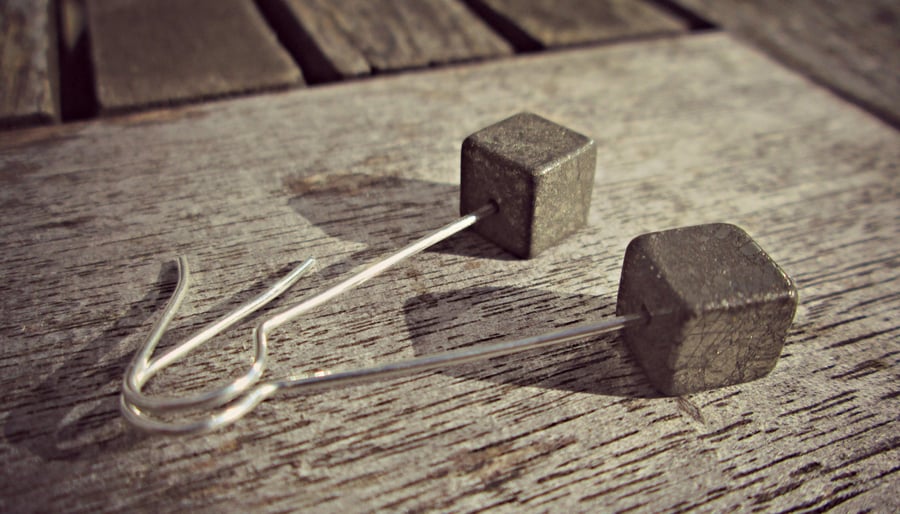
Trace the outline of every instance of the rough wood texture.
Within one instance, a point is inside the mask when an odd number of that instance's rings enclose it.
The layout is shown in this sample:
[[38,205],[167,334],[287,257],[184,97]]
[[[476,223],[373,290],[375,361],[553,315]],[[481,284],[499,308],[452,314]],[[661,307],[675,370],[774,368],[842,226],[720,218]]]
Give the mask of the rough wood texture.
[[87,0],[88,23],[98,105],[102,112],[127,110],[149,105],[174,103],[246,92],[296,85],[302,81],[300,71],[278,41],[253,3],[243,0]]
[[512,53],[510,45],[456,0],[262,0],[261,6],[312,82],[325,81],[368,74],[372,71],[388,71],[422,67],[430,65],[500,56]]
[[713,21],[738,36],[758,46],[789,66],[805,73],[843,95],[861,104],[896,127],[900,127],[900,3],[893,0],[861,0],[849,2],[840,0],[797,0],[786,2],[779,0],[673,0]]
[[371,69],[365,57],[351,40],[347,29],[350,25],[341,12],[331,7],[331,2],[326,0],[295,1],[285,0],[262,0],[258,3],[271,24],[278,32],[282,40],[300,64],[308,81],[313,82],[332,81],[369,74]]
[[[900,236],[898,189],[900,134],[721,33],[536,56],[70,125],[0,134],[0,235],[5,253],[0,292],[0,460],[0,511],[108,511],[468,511],[493,507],[512,512],[735,510],[898,510],[900,343],[898,339]],[[117,413],[117,393],[123,370],[173,288],[171,258],[188,253],[196,271],[193,291],[168,337],[180,339],[254,294],[304,257],[318,256],[321,268],[278,304],[281,308],[381,254],[456,217],[460,143],[467,134],[526,108],[596,138],[598,168],[588,228],[536,260],[518,261],[471,233],[462,234],[273,335],[271,378],[303,370],[362,365],[522,334],[612,314],[624,247],[638,233],[704,222],[727,221],[743,226],[798,282],[801,305],[784,353],[773,373],[760,381],[680,398],[659,398],[615,334],[560,348],[367,386],[273,399],[230,429],[205,436],[177,438],[144,437],[127,428]],[[219,339],[152,384],[152,392],[176,392],[208,386],[248,361],[249,325]]]
[[639,0],[597,0],[589,2],[578,0],[468,0],[468,4],[487,19],[519,48],[525,50],[605,41],[650,34],[673,34],[687,30],[686,22],[670,16],[652,5]]
[[0,75],[2,82],[0,89],[0,127],[4,127],[51,122],[59,118],[59,110],[56,29],[54,2],[50,0],[4,0],[0,5]]

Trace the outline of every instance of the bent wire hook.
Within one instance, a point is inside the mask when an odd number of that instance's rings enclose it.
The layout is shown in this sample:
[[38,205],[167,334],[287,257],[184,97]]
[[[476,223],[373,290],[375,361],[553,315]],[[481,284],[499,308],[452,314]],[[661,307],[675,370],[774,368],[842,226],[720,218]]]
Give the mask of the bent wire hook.
[[[369,367],[337,372],[318,372],[312,376],[294,376],[284,379],[259,383],[266,366],[268,337],[269,332],[378,275],[399,262],[455,234],[497,212],[497,206],[491,203],[431,233],[326,290],[260,322],[254,329],[255,351],[251,366],[243,375],[218,388],[181,397],[158,397],[142,393],[143,386],[154,376],[218,334],[234,325],[279,296],[297,282],[314,265],[314,259],[308,259],[263,293],[205,328],[197,334],[158,357],[151,359],[159,341],[174,317],[187,293],[190,272],[185,257],[178,257],[178,284],[162,315],[127,369],[123,380],[120,407],[125,418],[137,427],[150,432],[169,434],[182,434],[208,432],[234,423],[276,392],[287,388],[312,390],[351,385],[401,376],[456,364],[491,358],[617,330],[640,318],[632,315],[570,327],[543,335],[432,354],[406,360]],[[204,415],[189,421],[167,421],[151,416],[191,409],[212,409]]]

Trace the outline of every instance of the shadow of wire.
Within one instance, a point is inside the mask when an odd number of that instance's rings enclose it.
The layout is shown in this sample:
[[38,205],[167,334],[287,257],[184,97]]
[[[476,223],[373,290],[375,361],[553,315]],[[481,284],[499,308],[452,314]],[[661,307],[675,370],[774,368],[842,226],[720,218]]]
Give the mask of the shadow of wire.
[[[130,429],[120,418],[119,409],[120,384],[124,373],[138,347],[137,341],[126,348],[124,342],[143,338],[133,338],[134,332],[148,333],[151,319],[159,315],[175,288],[178,273],[173,261],[162,265],[155,287],[99,336],[77,347],[75,341],[66,361],[31,391],[32,400],[11,411],[3,427],[4,435],[8,441],[46,460],[76,460],[103,452],[124,451],[146,437],[139,431]],[[253,283],[237,294],[231,295],[209,309],[204,318],[210,320],[217,319],[258,294],[295,266],[291,265]],[[261,310],[248,317],[240,326],[253,323],[254,318],[277,309],[281,305],[293,302],[321,284],[318,279],[293,286],[297,289],[283,295]],[[188,336],[195,325],[176,315],[176,327],[165,335],[155,355]],[[353,264],[351,258],[319,271],[326,276],[338,275]],[[224,376],[210,376],[207,381],[212,385],[222,381]],[[102,356],[95,362],[85,362],[84,354]],[[221,336],[228,338],[228,331]]]
[[[423,355],[491,342],[496,342],[549,332],[556,328],[599,319],[601,311],[609,310],[608,301],[601,298],[581,295],[564,295],[548,291],[509,287],[479,287],[438,294],[424,294],[408,300],[403,308],[416,355]],[[647,380],[638,365],[631,358],[616,332],[554,347],[532,350],[488,360],[449,367],[441,372],[451,376],[501,383],[633,398],[654,398],[660,396]]]
[[[288,203],[293,209],[329,236],[341,240],[362,243],[368,246],[368,254],[385,254],[401,248],[424,234],[442,227],[458,218],[459,186],[391,176],[381,176],[352,173],[341,175],[315,175],[292,178],[286,181],[286,189],[295,196]],[[476,234],[466,231],[434,246],[426,251],[463,256],[503,260],[510,260],[515,258]]]

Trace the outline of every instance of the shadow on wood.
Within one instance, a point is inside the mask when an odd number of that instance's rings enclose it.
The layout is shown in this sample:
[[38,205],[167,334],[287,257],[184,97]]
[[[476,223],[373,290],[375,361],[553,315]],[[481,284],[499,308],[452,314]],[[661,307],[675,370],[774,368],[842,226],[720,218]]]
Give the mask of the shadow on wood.
[[[146,437],[139,431],[132,429],[119,420],[119,395],[121,380],[138,347],[136,341],[144,339],[174,290],[177,279],[177,269],[173,261],[163,264],[155,287],[98,337],[83,344],[76,350],[67,353],[72,356],[31,392],[32,399],[10,413],[3,428],[7,440],[46,460],[75,460],[90,458],[98,453],[126,451]],[[250,341],[249,332],[258,317],[277,310],[292,301],[289,295],[284,295],[219,337],[209,346],[199,349],[173,367],[194,370],[176,374],[175,380],[162,376],[166,396],[181,394],[186,390],[212,387],[246,364],[246,343]],[[155,355],[160,355],[169,347],[192,336],[196,331],[248,301],[294,267],[295,262],[237,292],[222,291],[221,300],[207,311],[194,315],[186,314],[186,308],[176,316],[173,328],[165,334]],[[199,363],[212,363],[227,370],[223,375],[199,367]],[[185,304],[190,304],[192,299],[189,291]],[[297,290],[303,291],[304,285],[298,283]],[[316,287],[314,281],[304,286]],[[191,284],[196,291],[198,284]],[[173,381],[177,387],[169,387]]]
[[[368,248],[353,255],[357,260],[349,265],[355,266],[397,250],[425,234],[455,220],[458,216],[459,186],[391,176],[381,176],[353,173],[342,175],[315,175],[289,178],[286,182],[286,188],[296,196],[288,202],[291,207],[330,237],[366,244]],[[472,232],[464,232],[432,247],[429,251],[471,257],[510,260],[515,257]]]
[[[549,291],[509,287],[480,287],[414,297],[405,303],[404,314],[415,353],[419,356],[466,347],[535,335],[566,326],[598,319],[610,308],[608,299],[582,295],[565,295]],[[456,377],[516,385],[635,398],[653,398],[661,396],[649,383],[616,334],[611,334],[580,341],[447,368],[443,373]],[[561,315],[571,319],[573,310],[583,312],[583,319],[562,320]]]
[[[167,263],[161,268],[156,287],[129,308],[127,312],[96,338],[68,351],[70,357],[41,383],[31,391],[32,399],[10,413],[3,428],[7,441],[22,447],[46,460],[73,460],[103,452],[107,453],[126,450],[136,441],[144,437],[139,432],[126,430],[117,420],[119,383],[132,357],[130,349],[123,348],[123,343],[136,330],[147,325],[157,312],[162,309],[175,286],[177,271],[174,263]],[[98,362],[84,362],[96,358]],[[73,348],[79,342],[72,341]]]

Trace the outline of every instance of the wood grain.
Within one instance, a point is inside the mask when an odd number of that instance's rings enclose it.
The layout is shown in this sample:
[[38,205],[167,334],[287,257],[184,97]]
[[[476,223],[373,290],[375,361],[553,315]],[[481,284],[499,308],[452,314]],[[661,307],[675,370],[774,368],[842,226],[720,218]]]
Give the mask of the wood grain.
[[790,67],[800,71],[857,103],[861,104],[896,127],[900,127],[900,21],[900,4],[892,0],[866,0],[847,2],[839,0],[802,0],[787,2],[776,0],[673,0],[713,21],[739,37],[756,45]]
[[238,0],[88,0],[87,7],[90,42],[97,100],[100,110],[107,113],[133,109],[149,105],[168,104],[296,85],[302,82],[301,73],[251,1]]
[[369,64],[362,52],[349,37],[352,22],[346,19],[346,13],[336,8],[328,0],[293,1],[287,0],[260,0],[259,5],[278,34],[304,71],[305,78],[311,83],[332,81],[359,76],[367,75],[372,72]]
[[687,30],[687,22],[671,16],[649,3],[639,0],[602,0],[587,2],[576,0],[468,0],[467,4],[490,21],[492,25],[514,43],[519,50],[526,50],[616,40],[629,37],[678,33]]
[[0,92],[0,127],[6,127],[51,122],[59,119],[59,105],[55,10],[53,0],[8,0],[0,3],[0,77],[4,78]]
[[[471,511],[489,509],[511,512],[576,511],[820,511],[835,507],[887,512],[897,509],[900,395],[898,170],[900,135],[877,120],[721,33],[554,53],[255,97],[0,135],[0,240],[4,244],[0,314],[0,511]],[[743,226],[796,279],[802,304],[775,372],[758,382],[677,398],[658,398],[615,334],[567,346],[363,387],[275,397],[229,430],[192,438],[145,437],[128,428],[117,414],[117,393],[123,370],[173,289],[172,257],[189,254],[196,284],[163,347],[187,335],[251,296],[304,258],[314,255],[321,266],[273,309],[279,309],[456,216],[460,144],[465,135],[526,108],[595,138],[599,162],[588,228],[536,260],[516,261],[472,233],[462,234],[271,336],[272,378],[300,371],[362,365],[526,334],[612,314],[624,247],[637,233],[722,220]],[[150,391],[172,393],[206,387],[248,362],[250,326],[234,330],[154,381]]]
[[456,0],[262,0],[261,6],[312,82],[319,82],[365,75],[373,71],[391,71],[512,54],[511,46]]

